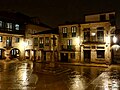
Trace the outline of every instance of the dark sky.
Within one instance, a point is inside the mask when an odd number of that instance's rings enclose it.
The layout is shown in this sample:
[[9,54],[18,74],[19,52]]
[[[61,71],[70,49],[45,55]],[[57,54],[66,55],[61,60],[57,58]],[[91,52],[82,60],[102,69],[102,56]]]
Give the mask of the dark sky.
[[27,15],[32,16],[36,16],[40,17],[41,21],[51,26],[55,27],[59,24],[62,24],[67,21],[75,21],[79,22],[79,21],[84,18],[80,16],[83,16],[85,14],[99,12],[113,11],[115,10],[119,11],[120,7],[120,1],[114,0],[0,0],[0,10],[11,10],[21,12]]

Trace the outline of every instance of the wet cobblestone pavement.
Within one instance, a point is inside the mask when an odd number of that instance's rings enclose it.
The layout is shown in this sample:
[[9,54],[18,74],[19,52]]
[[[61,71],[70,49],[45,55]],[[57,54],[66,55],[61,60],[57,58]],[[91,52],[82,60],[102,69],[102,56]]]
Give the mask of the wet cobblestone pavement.
[[[33,67],[33,63],[31,62],[18,62],[16,63],[10,63],[6,65],[7,64],[0,63],[0,90],[120,90],[120,66],[117,66],[115,65],[108,68],[102,67],[95,67],[79,66],[67,65],[63,65],[59,64],[57,68],[52,68],[48,67],[48,64],[39,63],[35,63],[34,68]],[[54,73],[51,73],[52,72]]]

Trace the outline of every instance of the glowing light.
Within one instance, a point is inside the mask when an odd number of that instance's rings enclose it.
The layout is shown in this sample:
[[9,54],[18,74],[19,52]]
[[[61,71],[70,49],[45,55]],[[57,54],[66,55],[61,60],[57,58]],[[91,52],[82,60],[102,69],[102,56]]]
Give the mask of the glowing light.
[[95,33],[91,33],[92,36],[95,36],[97,34]]
[[110,36],[106,36],[106,42],[107,44],[110,43]]
[[117,41],[117,37],[114,36],[113,39],[113,43],[116,43]]
[[22,45],[25,47],[28,45],[27,42],[23,42]]
[[80,43],[80,38],[78,36],[75,40],[76,44],[79,45]]

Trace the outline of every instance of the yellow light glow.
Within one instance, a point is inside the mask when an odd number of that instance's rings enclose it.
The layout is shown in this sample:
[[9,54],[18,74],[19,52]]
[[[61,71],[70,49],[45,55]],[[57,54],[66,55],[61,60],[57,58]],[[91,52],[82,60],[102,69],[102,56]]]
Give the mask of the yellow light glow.
[[22,45],[25,47],[28,45],[27,42],[23,42]]
[[80,38],[78,36],[75,40],[76,44],[79,45],[80,43]]
[[117,37],[114,36],[113,39],[113,43],[116,43],[117,41]]
[[106,36],[106,42],[107,44],[110,43],[110,36]]

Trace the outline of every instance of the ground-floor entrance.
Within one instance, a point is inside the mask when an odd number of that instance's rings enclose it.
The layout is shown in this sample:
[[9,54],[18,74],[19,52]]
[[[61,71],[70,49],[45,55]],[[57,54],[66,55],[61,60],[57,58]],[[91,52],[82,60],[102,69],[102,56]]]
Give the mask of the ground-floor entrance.
[[61,56],[61,62],[68,62],[68,53],[62,53],[60,54]]
[[84,50],[84,62],[86,63],[90,63],[91,55],[91,50]]

